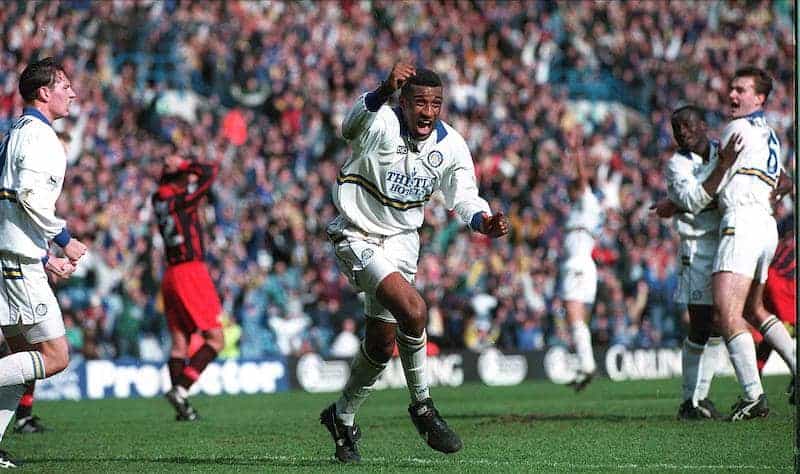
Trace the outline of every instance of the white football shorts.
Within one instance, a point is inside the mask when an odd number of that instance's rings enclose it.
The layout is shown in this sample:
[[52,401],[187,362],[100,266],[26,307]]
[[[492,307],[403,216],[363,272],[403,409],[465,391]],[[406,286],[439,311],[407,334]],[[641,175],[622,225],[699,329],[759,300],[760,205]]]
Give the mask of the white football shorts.
[[376,299],[375,292],[381,281],[393,272],[399,272],[408,282],[413,284],[417,269],[420,242],[417,231],[409,231],[387,237],[374,234],[368,234],[360,230],[341,215],[330,223],[325,231],[333,244],[337,261],[342,272],[346,275],[353,286],[365,292],[365,313],[368,317],[391,323],[397,323],[395,317]]
[[582,258],[580,259],[571,259],[561,265],[560,272],[560,288],[559,295],[563,301],[579,301],[588,304],[594,304],[597,290],[597,271],[595,262],[591,259]]
[[33,344],[57,338],[65,334],[61,311],[55,296],[49,284],[48,279],[41,261],[0,252],[0,263],[2,267],[2,282],[3,288],[0,292],[0,324],[5,338],[23,334],[28,342]]
[[774,255],[778,242],[777,225],[774,217],[758,207],[741,207],[727,209],[721,221],[719,234],[720,238],[719,245],[714,262],[713,272],[732,272],[746,276],[760,283],[766,282],[769,266]]
[[717,234],[713,233],[709,236],[693,239],[682,239],[680,243],[679,260],[680,266],[678,283],[675,293],[674,298],[677,303],[692,305],[713,305],[711,286],[711,278],[713,271],[713,265],[719,242]]

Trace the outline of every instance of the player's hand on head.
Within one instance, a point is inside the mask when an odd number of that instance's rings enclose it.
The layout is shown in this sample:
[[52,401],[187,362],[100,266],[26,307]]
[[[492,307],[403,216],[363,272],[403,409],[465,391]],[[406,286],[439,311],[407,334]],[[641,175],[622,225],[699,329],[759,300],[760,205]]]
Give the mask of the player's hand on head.
[[659,218],[670,218],[674,216],[678,211],[678,207],[674,203],[668,199],[662,199],[662,200],[654,204],[649,208],[654,211]]
[[741,149],[742,138],[740,134],[734,133],[725,145],[719,152],[719,159],[718,166],[729,168],[733,165]]
[[76,239],[72,238],[63,249],[65,256],[74,264],[86,253],[87,247],[82,243]]
[[179,171],[184,160],[180,155],[174,154],[169,154],[165,159],[165,171],[168,173],[175,173]]
[[483,219],[481,228],[481,232],[491,237],[497,238],[507,234],[510,228],[507,217],[501,212],[499,212],[491,216],[486,213],[483,214]]
[[399,89],[406,83],[408,79],[416,74],[416,70],[414,66],[410,64],[402,62],[399,62],[394,65],[384,85],[389,88],[391,93]]

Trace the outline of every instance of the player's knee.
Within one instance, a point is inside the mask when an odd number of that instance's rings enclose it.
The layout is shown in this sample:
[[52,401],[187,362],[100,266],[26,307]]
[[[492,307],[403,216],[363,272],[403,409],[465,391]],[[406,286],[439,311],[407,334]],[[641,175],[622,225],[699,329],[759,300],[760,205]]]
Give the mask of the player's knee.
[[185,358],[188,354],[188,337],[181,334],[172,333],[171,338],[171,347],[170,351],[171,357],[178,358]]
[[760,302],[748,302],[744,312],[744,317],[747,322],[757,328],[766,320],[767,320],[771,315]]
[[365,348],[368,356],[376,362],[381,363],[385,363],[390,360],[394,352],[395,341],[393,334],[391,338],[377,338],[369,340],[365,340]]
[[703,326],[691,326],[688,335],[688,339],[692,342],[696,344],[703,345],[707,342],[710,336],[711,332],[711,328]]
[[712,323],[715,328],[720,329],[725,327],[723,313],[719,307],[715,305],[711,315],[712,317]]
[[66,369],[69,363],[69,355],[68,351],[58,351],[47,354],[43,354],[45,369],[45,374],[47,378],[61,372]]
[[401,329],[408,335],[416,337],[420,337],[423,333],[426,326],[428,309],[426,304],[423,298],[419,296],[411,300],[407,308],[407,313],[403,321],[400,321]]
[[204,334],[205,342],[207,344],[217,352],[220,352],[224,347],[224,336],[222,330],[212,330]]

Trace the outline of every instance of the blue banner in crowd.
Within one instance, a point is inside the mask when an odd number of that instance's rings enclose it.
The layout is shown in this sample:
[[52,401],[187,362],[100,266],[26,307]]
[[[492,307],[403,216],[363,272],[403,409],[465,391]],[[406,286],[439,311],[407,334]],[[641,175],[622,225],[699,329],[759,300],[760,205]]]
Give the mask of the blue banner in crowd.
[[[350,374],[350,361],[346,359],[327,359],[314,352],[298,357],[284,358],[278,357],[247,361],[237,360],[218,361],[210,364],[189,394],[222,395],[269,393],[298,389],[310,392],[340,392]],[[546,380],[564,385],[575,378],[579,366],[577,358],[567,348],[555,346],[543,351],[520,353],[505,353],[492,347],[480,352],[447,352],[429,356],[427,366],[430,386],[461,386],[464,382],[479,381],[490,386],[517,385],[526,380]],[[84,361],[79,359],[72,362],[67,370],[51,378],[37,383],[36,396],[42,400],[73,400],[111,398],[153,397],[163,395],[171,386],[166,363],[149,363],[132,360],[100,360]],[[595,352],[599,374],[615,381],[674,378],[681,376],[681,351],[677,348],[630,349],[623,346],[612,346]],[[405,387],[405,379],[400,359],[393,358],[375,385],[375,390]],[[772,353],[763,371],[763,375],[788,374],[789,370],[777,354]],[[733,375],[733,369],[724,350],[716,375]]]
[[[165,363],[148,363],[135,360],[96,360],[86,361],[78,359],[73,361],[65,371],[51,378],[37,382],[36,397],[41,400],[71,400],[113,398],[151,397],[163,395],[171,386],[168,370]],[[225,394],[232,395],[241,394],[272,393],[289,390],[289,378],[286,363],[283,358],[277,357],[253,361],[235,360],[219,361],[209,364],[196,384],[192,388],[189,394],[221,395]]]

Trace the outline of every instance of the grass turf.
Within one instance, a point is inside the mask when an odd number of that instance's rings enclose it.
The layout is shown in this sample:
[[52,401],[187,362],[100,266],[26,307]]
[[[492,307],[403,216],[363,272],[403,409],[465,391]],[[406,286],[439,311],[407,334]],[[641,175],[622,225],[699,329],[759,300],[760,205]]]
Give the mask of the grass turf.
[[[432,392],[441,413],[463,438],[465,450],[448,456],[430,450],[417,435],[407,415],[407,392],[403,390],[378,391],[364,404],[357,420],[365,433],[359,445],[363,459],[359,466],[340,466],[333,461],[333,444],[326,430],[318,423],[318,414],[338,394],[312,394],[296,391],[271,395],[198,397],[193,400],[203,419],[197,423],[176,423],[172,409],[163,398],[69,402],[37,402],[33,411],[51,431],[30,435],[6,434],[2,444],[32,472],[345,472],[514,472],[681,472],[685,471],[792,472],[794,407],[787,404],[784,392],[789,376],[765,377],[764,385],[770,400],[771,415],[767,418],[742,422],[683,422],[675,420],[680,383],[678,379],[613,383],[605,378],[594,381],[583,393],[575,394],[568,387],[539,382],[510,387],[488,387],[472,383],[458,388],[435,387]],[[716,378],[711,396],[723,413],[734,402],[739,389],[733,377]]]

